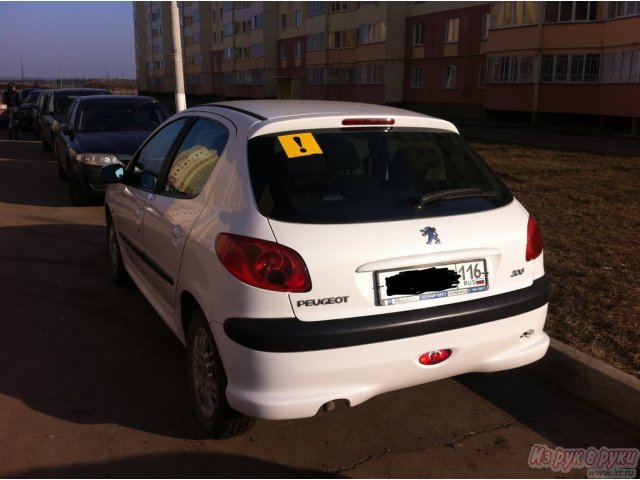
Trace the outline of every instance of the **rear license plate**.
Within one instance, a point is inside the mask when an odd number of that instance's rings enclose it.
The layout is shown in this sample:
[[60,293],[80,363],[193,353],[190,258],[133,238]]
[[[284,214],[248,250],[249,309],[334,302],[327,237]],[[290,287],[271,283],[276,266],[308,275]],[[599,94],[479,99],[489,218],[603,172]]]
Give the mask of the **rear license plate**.
[[385,306],[431,300],[441,298],[471,294],[488,290],[488,283],[485,260],[478,259],[454,263],[436,265],[404,270],[382,271],[376,272],[377,304]]

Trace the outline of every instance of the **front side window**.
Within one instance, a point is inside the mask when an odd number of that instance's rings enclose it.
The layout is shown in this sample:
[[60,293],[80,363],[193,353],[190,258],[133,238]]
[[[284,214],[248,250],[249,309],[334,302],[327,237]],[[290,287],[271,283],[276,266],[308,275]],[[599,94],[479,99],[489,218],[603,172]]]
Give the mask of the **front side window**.
[[165,160],[178,135],[179,135],[187,120],[183,118],[171,123],[158,132],[142,149],[136,159],[131,163],[129,168],[133,168],[134,173],[136,177],[138,185],[146,189],[153,190],[155,186]]
[[255,201],[261,213],[276,220],[301,223],[352,223],[406,219],[461,214],[488,210],[508,204],[513,198],[501,181],[464,141],[459,135],[418,129],[394,128],[390,130],[321,130],[301,132],[295,144],[296,132],[285,132],[255,137],[248,142],[249,166]]

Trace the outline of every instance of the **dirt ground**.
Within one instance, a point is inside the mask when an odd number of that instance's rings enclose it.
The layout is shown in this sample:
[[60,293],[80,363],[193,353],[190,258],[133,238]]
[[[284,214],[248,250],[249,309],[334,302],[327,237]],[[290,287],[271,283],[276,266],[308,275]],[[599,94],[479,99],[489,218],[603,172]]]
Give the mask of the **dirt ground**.
[[553,284],[546,330],[552,336],[582,351],[640,378],[640,157],[616,157],[548,149],[475,142],[473,146],[502,177],[514,194],[540,223],[545,243],[545,267]]

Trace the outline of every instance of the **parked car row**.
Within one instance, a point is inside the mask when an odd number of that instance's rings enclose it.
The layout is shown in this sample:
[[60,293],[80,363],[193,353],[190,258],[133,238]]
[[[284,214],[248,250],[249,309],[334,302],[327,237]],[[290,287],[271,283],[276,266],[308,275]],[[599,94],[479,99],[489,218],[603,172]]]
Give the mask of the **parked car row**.
[[135,151],[151,132],[170,116],[170,110],[155,98],[144,96],[128,96],[112,95],[110,91],[102,89],[81,88],[77,89],[53,89],[34,92],[36,106],[32,110],[32,123],[35,135],[40,139],[43,150],[53,151],[61,179],[68,179],[71,200],[74,205],[83,205],[105,196],[106,184],[99,179],[99,171],[102,166],[114,163],[126,165]]

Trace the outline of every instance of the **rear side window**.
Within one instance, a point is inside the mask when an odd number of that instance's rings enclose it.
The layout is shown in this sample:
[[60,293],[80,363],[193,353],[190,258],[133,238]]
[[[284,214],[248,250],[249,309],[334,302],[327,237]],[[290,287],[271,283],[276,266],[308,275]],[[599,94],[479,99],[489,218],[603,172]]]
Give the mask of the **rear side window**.
[[260,212],[265,216],[279,220],[301,223],[349,223],[396,220],[477,212],[496,208],[512,202],[512,196],[501,181],[478,155],[457,134],[396,128],[392,130],[368,130],[364,131],[330,130],[308,132],[287,132],[253,138],[249,142],[249,165],[253,189]]
[[178,150],[170,169],[162,190],[167,193],[190,197],[198,195],[201,191],[218,161],[228,141],[228,130],[223,125],[211,120],[199,119],[191,128]]

